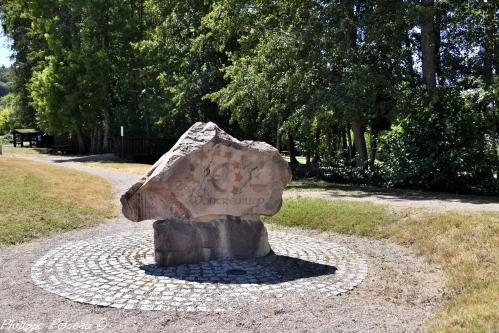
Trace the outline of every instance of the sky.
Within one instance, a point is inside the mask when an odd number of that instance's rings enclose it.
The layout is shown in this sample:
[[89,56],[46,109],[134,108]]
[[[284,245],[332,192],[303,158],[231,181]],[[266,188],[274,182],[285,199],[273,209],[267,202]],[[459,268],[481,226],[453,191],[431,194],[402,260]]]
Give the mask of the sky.
[[0,25],[0,66],[6,66],[6,67],[10,66],[13,62],[10,58],[12,54],[12,52],[10,48],[10,40],[4,35],[2,27]]

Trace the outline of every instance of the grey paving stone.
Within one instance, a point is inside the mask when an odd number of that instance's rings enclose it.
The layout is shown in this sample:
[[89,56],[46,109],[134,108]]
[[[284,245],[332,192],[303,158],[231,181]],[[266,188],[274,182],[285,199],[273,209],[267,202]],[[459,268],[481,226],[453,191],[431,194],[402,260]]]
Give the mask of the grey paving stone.
[[118,308],[164,311],[213,311],[218,312],[230,310],[232,304],[243,301],[265,302],[283,299],[290,293],[317,293],[318,297],[328,297],[347,292],[359,284],[368,274],[367,262],[355,252],[336,244],[312,238],[279,232],[269,232],[269,240],[275,255],[246,261],[236,260],[212,261],[166,268],[157,266],[154,261],[153,238],[150,232],[121,234],[63,245],[48,252],[33,265],[31,274],[34,282],[43,289],[78,302]]

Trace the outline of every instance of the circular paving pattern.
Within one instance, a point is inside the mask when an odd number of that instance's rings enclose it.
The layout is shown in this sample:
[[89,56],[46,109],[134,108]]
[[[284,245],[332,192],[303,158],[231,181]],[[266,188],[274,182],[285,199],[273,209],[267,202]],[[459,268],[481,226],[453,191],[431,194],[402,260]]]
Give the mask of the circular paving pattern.
[[69,243],[50,251],[32,266],[32,278],[37,285],[46,290],[78,302],[127,309],[190,311],[218,311],[229,310],[239,303],[253,300],[262,302],[282,300],[290,293],[318,297],[327,297],[351,290],[367,276],[367,264],[361,257],[351,250],[333,243],[307,237],[278,232],[269,232],[269,243],[276,254],[253,260],[236,260],[208,261],[203,263],[164,268],[154,265],[153,236],[151,232],[120,234],[92,240]]

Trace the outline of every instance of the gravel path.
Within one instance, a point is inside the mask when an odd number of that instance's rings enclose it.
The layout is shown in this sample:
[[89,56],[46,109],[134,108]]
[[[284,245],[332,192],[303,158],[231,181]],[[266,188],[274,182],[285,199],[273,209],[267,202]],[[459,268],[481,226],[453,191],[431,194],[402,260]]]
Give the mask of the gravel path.
[[[444,299],[443,272],[437,267],[430,265],[410,250],[403,247],[363,238],[337,235],[298,229],[278,229],[291,234],[297,234],[334,242],[355,251],[363,256],[369,267],[368,276],[357,288],[346,294],[318,300],[311,295],[306,296],[289,293],[282,299],[269,302],[240,302],[236,311],[217,313],[196,313],[123,310],[77,303],[45,291],[34,285],[31,279],[31,266],[49,250],[66,243],[125,232],[151,230],[153,225],[148,221],[133,224],[121,216],[116,219],[89,229],[76,230],[38,239],[31,242],[0,249],[0,325],[34,331],[61,331],[65,328],[74,331],[87,331],[117,332],[193,331],[197,332],[248,331],[304,332],[308,331],[329,332],[410,332],[421,331]],[[137,180],[138,176],[109,170],[86,167],[78,163],[70,162],[65,158],[57,158],[62,166],[74,168],[107,178],[112,181],[116,197]],[[39,160],[39,156],[30,158]]]

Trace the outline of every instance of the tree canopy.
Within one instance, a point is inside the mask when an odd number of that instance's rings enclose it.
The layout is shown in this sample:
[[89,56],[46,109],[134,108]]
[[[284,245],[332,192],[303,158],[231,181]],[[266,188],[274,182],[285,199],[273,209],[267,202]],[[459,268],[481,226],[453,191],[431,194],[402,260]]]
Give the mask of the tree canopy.
[[497,193],[498,154],[497,75],[497,6],[495,1],[376,0],[308,1],[284,0],[120,0],[0,0],[0,10],[4,29],[12,40],[16,58],[8,104],[8,116],[27,127],[36,126],[50,134],[65,134],[77,137],[81,151],[102,152],[107,150],[108,138],[117,135],[122,124],[131,136],[176,138],[196,121],[213,121],[240,138],[265,140],[290,154],[291,163],[300,171],[296,154],[306,156],[307,172],[317,169],[322,176],[339,181],[353,181],[389,186]]

